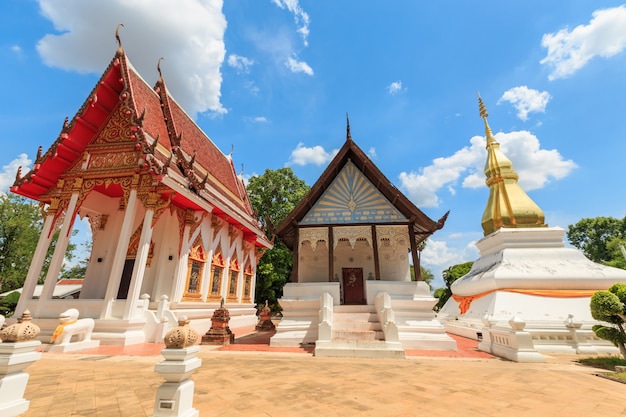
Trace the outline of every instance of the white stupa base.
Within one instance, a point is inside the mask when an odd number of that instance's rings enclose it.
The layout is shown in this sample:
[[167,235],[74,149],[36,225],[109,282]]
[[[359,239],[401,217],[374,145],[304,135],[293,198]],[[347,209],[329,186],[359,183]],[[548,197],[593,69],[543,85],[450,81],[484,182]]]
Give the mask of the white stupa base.
[[[500,229],[476,243],[481,256],[474,264],[471,271],[451,285],[454,296],[472,297],[466,311],[461,312],[460,303],[451,297],[438,314],[448,332],[469,338],[486,340],[490,335],[501,339],[513,316],[525,323],[525,330],[530,336],[534,350],[538,352],[552,352],[593,354],[617,353],[617,349],[608,342],[597,338],[590,328],[597,323],[591,316],[589,305],[591,296],[595,291],[607,289],[617,282],[626,282],[626,271],[594,263],[577,250],[564,247],[563,238],[564,230],[560,228],[522,228],[518,229]],[[491,347],[492,352],[516,361],[514,353],[503,354],[505,348]]]
[[8,342],[0,343],[0,416],[7,417],[17,416],[24,413],[28,410],[30,402],[23,398],[29,378],[29,374],[23,372],[24,369],[41,358],[41,352],[34,351],[42,344],[38,341],[27,341],[23,342],[12,343]]
[[95,348],[100,346],[100,340],[86,340],[82,341],[71,342],[64,344],[57,344],[47,345],[45,349],[46,352],[57,353],[62,353],[71,352],[89,349]]

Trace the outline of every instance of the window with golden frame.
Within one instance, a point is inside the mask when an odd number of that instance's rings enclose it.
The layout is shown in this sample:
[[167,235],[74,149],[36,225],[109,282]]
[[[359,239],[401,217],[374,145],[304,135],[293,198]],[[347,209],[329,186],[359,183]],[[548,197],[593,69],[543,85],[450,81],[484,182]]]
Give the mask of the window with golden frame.
[[238,278],[240,269],[237,259],[233,259],[230,264],[229,273],[229,280],[228,299],[231,301],[237,301]]
[[218,250],[214,255],[212,260],[212,264],[211,281],[210,285],[208,298],[211,300],[221,300],[221,287],[222,275],[224,267],[224,261],[222,256],[221,251]]
[[245,268],[244,273],[244,280],[243,297],[243,301],[246,302],[250,302],[251,300],[251,284],[252,280],[253,272],[251,265],[249,265]]
[[192,248],[188,258],[188,269],[184,294],[183,295],[183,301],[199,301],[202,297],[201,292],[202,280],[206,259],[206,255],[201,245],[197,245]]

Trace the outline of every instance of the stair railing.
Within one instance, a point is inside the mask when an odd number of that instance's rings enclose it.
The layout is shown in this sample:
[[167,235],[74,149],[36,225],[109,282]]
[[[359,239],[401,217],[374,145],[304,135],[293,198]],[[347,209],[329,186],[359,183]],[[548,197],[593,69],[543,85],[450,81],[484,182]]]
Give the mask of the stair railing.
[[331,341],[332,337],[333,306],[333,300],[332,296],[328,293],[321,294],[320,301],[319,319],[318,330],[318,341]]
[[399,342],[399,336],[397,324],[395,322],[395,315],[391,306],[391,298],[387,292],[382,292],[377,295],[375,299],[375,306],[378,317],[381,324],[385,340],[389,342]]

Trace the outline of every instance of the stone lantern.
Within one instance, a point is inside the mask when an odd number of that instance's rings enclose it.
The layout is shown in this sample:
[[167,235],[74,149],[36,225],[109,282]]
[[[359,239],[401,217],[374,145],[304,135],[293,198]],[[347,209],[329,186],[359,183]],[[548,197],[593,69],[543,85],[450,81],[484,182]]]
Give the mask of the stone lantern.
[[200,349],[195,343],[198,338],[198,333],[189,326],[189,320],[184,316],[178,320],[178,326],[168,331],[164,338],[166,348],[160,353],[165,357],[165,361],[155,364],[155,371],[166,380],[157,390],[153,417],[196,417],[200,414],[193,406],[194,382],[189,378],[201,364],[201,360],[196,356]]
[[30,402],[23,398],[29,377],[23,370],[30,365],[41,358],[41,352],[35,351],[42,343],[35,339],[40,333],[39,327],[31,322],[31,314],[27,309],[16,323],[0,331],[0,377],[0,415],[4,417],[10,417],[22,414],[28,410]]

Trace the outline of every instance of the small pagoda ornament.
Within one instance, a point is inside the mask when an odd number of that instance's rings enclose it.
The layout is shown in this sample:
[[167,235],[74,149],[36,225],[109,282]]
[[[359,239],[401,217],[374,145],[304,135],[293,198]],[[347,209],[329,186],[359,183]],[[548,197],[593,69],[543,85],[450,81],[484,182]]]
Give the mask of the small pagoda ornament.
[[40,333],[40,328],[30,321],[33,319],[29,310],[25,310],[21,317],[17,319],[17,323],[7,327],[0,332],[0,340],[3,342],[24,342],[34,340]]
[[271,310],[268,305],[268,300],[266,300],[265,304],[262,308],[259,313],[259,321],[255,328],[258,331],[275,331],[275,326],[271,319]]
[[230,318],[229,311],[224,306],[224,300],[222,297],[220,305],[220,308],[215,310],[211,320],[212,322],[211,327],[203,337],[202,335],[201,344],[223,345],[234,344],[234,338],[235,336],[230,329],[228,325]]
[[167,332],[164,338],[164,343],[167,349],[181,349],[194,345],[198,338],[198,333],[194,329],[189,326],[189,322],[190,322],[186,316],[182,316],[178,321],[178,326]]

